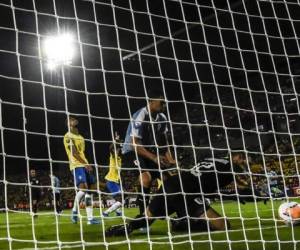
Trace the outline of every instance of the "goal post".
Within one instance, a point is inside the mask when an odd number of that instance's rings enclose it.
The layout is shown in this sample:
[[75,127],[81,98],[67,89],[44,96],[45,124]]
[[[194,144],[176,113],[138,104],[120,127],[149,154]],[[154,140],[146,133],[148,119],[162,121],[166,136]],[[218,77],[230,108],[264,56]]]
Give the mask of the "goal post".
[[[229,249],[266,249],[270,247],[298,249],[300,237],[296,223],[285,220],[277,211],[283,202],[299,202],[300,186],[299,180],[300,122],[299,111],[300,67],[300,2],[290,0],[151,0],[58,0],[36,1],[3,0],[0,4],[0,189],[0,249],[57,249],[72,248],[90,249],[119,247],[123,249],[147,248],[192,249],[218,249],[221,245]],[[119,169],[122,207],[117,214],[106,218],[103,212],[118,199],[109,192],[105,177],[112,161],[118,166],[116,151],[122,147],[119,157],[124,161],[125,148],[136,156],[132,168],[127,166]],[[74,149],[74,145],[94,170],[95,186],[93,191],[76,187],[76,176],[70,169],[64,146]],[[182,219],[168,213],[170,191],[166,178],[178,178],[173,176],[179,176],[176,188],[181,187],[177,205],[185,207],[186,230],[182,233],[174,232],[174,223]],[[182,190],[186,184],[183,176],[189,171],[198,176],[200,189],[194,202],[205,207],[199,216],[191,219],[189,193]],[[165,215],[156,217],[156,222],[151,225],[151,211],[138,217],[137,195],[145,207],[163,193],[163,198],[159,204]],[[110,237],[104,233],[114,225],[135,222],[146,219],[140,229],[132,232],[126,227],[125,237]],[[159,184],[152,178],[150,187],[139,187],[139,177],[145,172],[152,173],[153,164],[158,168]],[[145,167],[140,161],[141,154],[134,141],[123,141],[134,136],[144,142],[144,136],[149,136],[148,144],[142,145],[148,151]],[[64,144],[64,135],[70,131],[70,117],[77,118],[79,132]],[[207,193],[201,176],[209,173],[216,177],[209,185],[217,187]],[[205,218],[205,230],[193,230],[193,219],[197,220]],[[159,115],[160,110],[150,111],[153,100],[160,101],[158,105],[165,106],[165,110]],[[90,225],[89,207],[94,205],[94,218],[99,220],[100,224]],[[74,220],[74,199],[84,193],[78,203],[78,215]],[[243,170],[236,171],[238,156],[244,159]],[[161,155],[167,148],[175,162],[169,165],[170,159]],[[167,143],[161,145],[162,127],[166,133]],[[225,174],[233,176],[231,183],[223,184]],[[212,219],[208,205],[220,215]],[[232,167],[227,172],[222,170],[221,164]],[[59,179],[59,183],[52,180],[54,174]],[[151,96],[157,90],[161,95]],[[34,199],[33,192],[40,193]],[[171,170],[163,169],[166,164]],[[116,140],[116,132],[121,136]],[[60,213],[59,206],[65,211]],[[30,172],[36,170],[36,176]]]

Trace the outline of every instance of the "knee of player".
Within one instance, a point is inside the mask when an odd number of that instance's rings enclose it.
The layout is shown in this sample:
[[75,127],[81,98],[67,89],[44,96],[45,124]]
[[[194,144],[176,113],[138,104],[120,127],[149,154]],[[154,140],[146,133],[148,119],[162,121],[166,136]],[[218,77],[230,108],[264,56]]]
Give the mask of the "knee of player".
[[114,199],[119,202],[123,204],[124,204],[124,202],[122,198],[122,195],[120,194],[118,194],[114,196]]
[[87,189],[88,191],[88,187],[87,183],[81,183],[78,185],[78,189],[85,192]]
[[96,184],[92,184],[89,186],[89,190],[93,191],[97,190],[97,185]]
[[151,174],[150,176],[149,172],[143,172],[141,175],[140,179],[141,183],[141,187],[142,186],[147,188],[151,186],[152,179],[151,178]]
[[90,194],[86,194],[85,197],[85,202],[86,206],[89,206],[87,207],[92,206],[92,198]]
[[212,221],[211,220],[210,226],[212,230],[226,230],[230,229],[231,226],[229,220],[227,218],[223,218],[222,217],[215,219]]
[[147,206],[146,212],[146,216],[149,218],[153,217],[153,215]]

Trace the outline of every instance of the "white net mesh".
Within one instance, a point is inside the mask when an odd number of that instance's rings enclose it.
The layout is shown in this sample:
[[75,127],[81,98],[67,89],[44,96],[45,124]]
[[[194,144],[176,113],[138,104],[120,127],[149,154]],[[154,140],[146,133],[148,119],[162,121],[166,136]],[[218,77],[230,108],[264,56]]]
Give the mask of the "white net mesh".
[[[84,249],[166,249],[270,249],[299,249],[299,229],[293,225],[287,228],[278,215],[278,207],[284,201],[296,201],[300,191],[298,162],[300,146],[299,92],[300,2],[295,0],[223,0],[183,0],[44,0],[1,0],[0,5],[0,168],[0,249],[61,249],[65,248]],[[125,224],[138,214],[135,197],[142,193],[142,202],[147,206],[147,194],[138,192],[138,174],[143,173],[126,167],[122,173],[121,185],[123,206],[118,208],[122,216],[110,215],[107,219],[102,213],[117,201],[103,186],[109,163],[110,143],[115,150],[120,143],[114,139],[116,130],[124,140],[128,124],[135,120],[134,112],[150,103],[152,90],[159,90],[166,104],[167,133],[169,146],[176,163],[173,167],[188,169],[211,157],[214,165],[232,153],[243,151],[246,156],[246,169],[241,173],[233,173],[233,183],[223,186],[215,179],[217,188],[210,193],[198,192],[200,199],[210,198],[211,207],[227,220],[222,230],[216,230],[212,226],[202,232],[192,232],[189,220],[187,232],[180,233],[172,232],[172,215],[163,216],[150,227],[147,219],[143,232],[136,230],[121,237],[105,237],[104,233],[111,225]],[[96,184],[93,195],[94,215],[102,224],[88,225],[89,217],[84,208],[86,199],[82,198],[77,224],[73,225],[70,219],[75,197],[78,193],[65,151],[63,140],[68,129],[65,120],[70,117],[77,117],[79,130],[85,142],[85,156],[94,169]],[[154,136],[152,157],[160,154],[159,139]],[[207,220],[210,215],[204,210],[203,215],[208,226],[218,219]],[[37,171],[36,183],[30,175],[31,168]],[[153,181],[151,198],[155,197],[157,186]],[[164,201],[160,204],[167,204],[167,192],[163,184]],[[150,117],[152,130],[158,121]],[[58,177],[59,182],[50,179],[49,174]],[[159,170],[160,178],[165,174],[166,170]],[[214,167],[212,174],[221,172]],[[185,209],[189,210],[189,204],[184,202]],[[185,185],[179,175],[180,186]]]

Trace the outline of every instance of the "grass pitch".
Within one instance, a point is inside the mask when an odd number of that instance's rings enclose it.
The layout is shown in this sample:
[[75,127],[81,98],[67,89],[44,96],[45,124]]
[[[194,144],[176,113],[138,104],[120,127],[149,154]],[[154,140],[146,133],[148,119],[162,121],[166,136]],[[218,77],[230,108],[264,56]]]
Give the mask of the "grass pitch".
[[[41,212],[35,220],[27,213],[16,212],[0,213],[0,250],[13,249],[25,250],[34,249],[52,250],[61,249],[72,249],[97,250],[95,249],[123,250],[127,249],[134,250],[158,250],[162,249],[181,250],[213,249],[218,250],[235,249],[239,250],[246,249],[300,249],[300,243],[296,243],[300,238],[300,227],[286,227],[282,222],[274,220],[277,216],[277,210],[282,201],[274,201],[264,205],[261,201],[256,205],[250,202],[245,205],[240,205],[236,202],[225,202],[222,207],[221,203],[215,203],[212,205],[217,211],[229,218],[231,225],[231,229],[226,232],[196,233],[191,235],[178,234],[168,235],[168,225],[166,221],[156,221],[153,225],[149,235],[137,231],[128,237],[103,238],[103,233],[104,229],[111,225],[122,223],[122,219],[113,217],[105,218],[99,217],[102,221],[102,225],[86,225],[86,220],[83,216],[82,222],[75,225],[70,222],[70,211],[64,211],[63,215],[56,217],[50,212]],[[133,218],[137,213],[137,208],[126,209],[126,216]],[[100,216],[100,209],[95,209],[95,214]]]

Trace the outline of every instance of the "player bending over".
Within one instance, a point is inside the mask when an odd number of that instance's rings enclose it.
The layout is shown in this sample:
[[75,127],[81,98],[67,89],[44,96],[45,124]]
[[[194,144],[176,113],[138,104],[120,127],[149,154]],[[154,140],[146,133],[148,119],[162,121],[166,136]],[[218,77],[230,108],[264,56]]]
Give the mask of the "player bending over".
[[80,135],[77,126],[79,121],[73,117],[69,117],[67,123],[69,131],[65,134],[64,139],[64,144],[67,155],[69,160],[70,168],[72,172],[77,190],[72,211],[71,219],[73,223],[77,223],[78,217],[79,204],[84,197],[85,203],[87,216],[88,220],[87,224],[98,224],[101,222],[93,217],[93,209],[91,189],[95,189],[96,178],[93,173],[93,168],[88,162],[85,156],[85,143],[84,138]]
[[229,222],[212,208],[206,201],[204,197],[207,194],[218,193],[220,189],[226,186],[235,180],[238,181],[239,178],[237,173],[240,172],[245,161],[244,154],[240,153],[234,153],[231,158],[233,165],[228,160],[222,159],[206,159],[189,170],[177,169],[168,176],[163,182],[162,186],[150,202],[146,210],[146,217],[139,215],[128,223],[111,227],[106,230],[106,236],[119,236],[128,234],[137,229],[145,227],[152,224],[156,218],[165,218],[175,213],[178,218],[171,218],[172,227],[172,231],[201,231],[212,230],[224,230],[230,227]]
[[[152,93],[152,95],[147,106],[140,109],[132,116],[132,120],[129,124],[127,129],[126,136],[122,150],[122,169],[136,168],[140,174],[140,185],[138,188],[137,204],[140,210],[140,214],[144,214],[145,208],[144,203],[147,207],[149,201],[149,197],[151,185],[154,180],[161,177],[159,170],[159,166],[163,165],[167,166],[175,163],[175,162],[171,155],[169,148],[165,147],[168,145],[166,132],[168,131],[167,124],[167,119],[163,112],[165,104],[163,100],[164,98],[160,93]],[[159,149],[154,145],[165,146],[164,152],[158,151]],[[142,194],[145,194],[145,202],[144,199]]]
[[[119,183],[120,179],[120,175],[119,170],[120,172],[121,162],[120,151],[121,149],[120,144],[111,144],[110,147],[109,171],[105,177],[107,190],[110,192],[115,201],[111,206],[110,208],[103,212],[103,216],[107,217],[111,213],[115,211],[117,216],[121,216],[122,213],[120,208],[122,205],[122,198],[120,185]],[[118,134],[115,138],[115,139],[117,143],[120,143]]]

